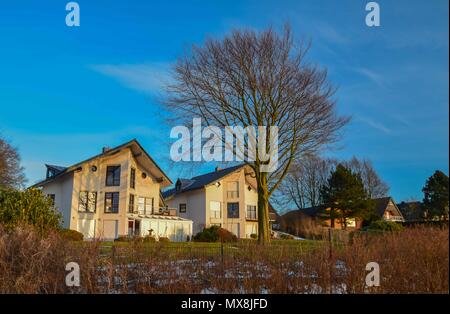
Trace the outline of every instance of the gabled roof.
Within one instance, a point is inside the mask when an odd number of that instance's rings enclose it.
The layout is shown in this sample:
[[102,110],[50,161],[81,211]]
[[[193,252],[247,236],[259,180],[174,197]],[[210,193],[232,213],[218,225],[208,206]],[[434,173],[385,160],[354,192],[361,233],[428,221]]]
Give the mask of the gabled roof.
[[180,189],[177,192],[176,187],[168,190],[162,193],[164,198],[166,199],[176,193],[182,193],[202,188],[217,181],[230,174],[240,169],[246,165],[243,164],[235,166],[215,171],[201,175],[193,177],[190,179],[181,178],[177,180],[176,185],[180,185]]
[[283,216],[289,217],[299,215],[304,214],[311,217],[315,217],[319,215],[325,208],[325,206],[314,206],[312,207],[304,208],[290,211],[285,213]]
[[[379,198],[373,199],[375,207],[375,212],[378,216],[382,217],[391,199],[391,197],[381,197],[383,198]],[[395,205],[395,204],[393,201],[392,203]]]
[[113,148],[106,150],[99,154],[80,162],[68,167],[64,167],[51,165],[46,165],[48,169],[50,167],[53,169],[57,170],[57,173],[51,177],[36,183],[30,187],[39,187],[47,184],[62,176],[73,172],[80,169],[83,164],[92,161],[97,158],[116,154],[116,153],[125,148],[130,148],[133,153],[137,159],[144,158],[148,160],[156,168],[157,176],[161,176],[168,184],[172,184],[172,182],[168,176],[167,176],[150,156],[144,149],[136,139],[130,141]]
[[389,204],[389,202],[391,202],[396,210],[399,216],[403,217],[403,215],[401,211],[397,205],[392,197],[382,197],[384,198],[379,198],[373,199],[375,203],[375,211],[378,216],[383,217],[384,213],[386,210]]
[[59,166],[55,165],[45,164],[45,165],[48,169],[52,169],[53,170],[57,173],[61,172],[67,169],[67,167]]
[[406,221],[420,221],[424,220],[424,211],[425,213],[424,205],[422,202],[418,201],[414,201],[406,202],[402,201],[401,203],[396,204],[402,215]]

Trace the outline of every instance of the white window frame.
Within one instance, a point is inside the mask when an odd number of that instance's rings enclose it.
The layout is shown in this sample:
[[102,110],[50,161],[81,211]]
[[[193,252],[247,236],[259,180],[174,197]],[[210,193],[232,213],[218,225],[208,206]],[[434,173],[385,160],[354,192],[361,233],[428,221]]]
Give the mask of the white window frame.
[[[210,201],[210,218],[219,219],[223,218],[222,217],[222,206],[221,202],[217,201]],[[216,206],[213,206],[213,204],[216,205],[218,204],[218,210]]]
[[227,198],[239,198],[239,181],[229,181],[231,182],[227,182]]
[[[252,204],[247,204],[246,207],[246,211],[245,216],[246,214],[246,219],[251,219],[256,220],[258,219],[257,206]],[[249,214],[249,207],[254,207],[254,213],[255,213],[254,217],[250,217]]]

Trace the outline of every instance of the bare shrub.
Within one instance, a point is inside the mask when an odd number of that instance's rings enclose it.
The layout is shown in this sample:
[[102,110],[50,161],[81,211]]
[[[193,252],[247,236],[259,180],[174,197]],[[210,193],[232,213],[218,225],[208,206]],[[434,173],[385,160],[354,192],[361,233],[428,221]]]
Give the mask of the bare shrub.
[[286,231],[297,236],[309,239],[322,239],[328,230],[321,224],[324,223],[317,218],[312,217],[304,213],[298,211],[292,213],[286,217],[283,216],[280,223],[281,229]]
[[[397,232],[356,233],[349,241],[336,241],[331,244],[326,241],[297,241],[291,240],[275,242],[270,245],[258,245],[253,241],[243,241],[236,243],[177,243],[130,242],[126,244],[106,245],[99,242],[68,242],[54,232],[41,237],[29,227],[22,226],[9,233],[0,228],[0,293],[309,293],[448,293],[448,228],[421,227],[410,228]],[[81,287],[65,287],[65,264],[70,261],[79,262],[81,273]],[[370,261],[380,264],[381,286],[369,288],[365,286],[366,266]]]
[[81,280],[88,279],[84,282],[85,286],[85,292],[95,290],[92,280],[89,278],[90,274],[89,268],[96,267],[95,257],[97,251],[95,245],[90,245],[84,249],[82,244],[76,245],[63,239],[58,232],[50,232],[44,235],[36,231],[33,227],[26,225],[21,225],[10,231],[6,231],[0,224],[0,293],[63,293],[72,291],[65,284],[65,278],[66,274],[65,267],[66,264],[73,261],[79,263],[80,268],[87,270]]

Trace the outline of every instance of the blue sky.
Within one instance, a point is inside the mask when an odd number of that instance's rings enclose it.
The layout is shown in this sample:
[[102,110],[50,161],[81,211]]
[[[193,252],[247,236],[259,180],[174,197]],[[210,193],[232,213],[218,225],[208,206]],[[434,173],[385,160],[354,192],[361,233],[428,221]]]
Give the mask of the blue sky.
[[69,165],[99,152],[102,146],[113,146],[136,137],[173,180],[180,173],[169,164],[169,129],[156,105],[164,84],[170,80],[169,66],[194,43],[201,44],[207,36],[221,38],[234,28],[249,27],[257,30],[272,26],[279,30],[285,22],[290,22],[296,39],[312,39],[309,60],[329,69],[329,79],[339,87],[337,95],[339,112],[352,115],[353,119],[339,145],[327,154],[338,158],[363,157],[371,159],[378,172],[391,188],[391,195],[398,201],[409,198],[422,198],[421,187],[434,170],[440,169],[448,174],[449,85],[448,0],[420,1],[378,1],[381,9],[381,27],[369,29],[365,24],[365,1],[350,0],[290,1],[118,1],[80,0],[81,26],[69,28],[65,24],[65,6],[68,1],[5,1],[0,7],[0,130],[20,151],[30,184],[45,176],[44,163]]

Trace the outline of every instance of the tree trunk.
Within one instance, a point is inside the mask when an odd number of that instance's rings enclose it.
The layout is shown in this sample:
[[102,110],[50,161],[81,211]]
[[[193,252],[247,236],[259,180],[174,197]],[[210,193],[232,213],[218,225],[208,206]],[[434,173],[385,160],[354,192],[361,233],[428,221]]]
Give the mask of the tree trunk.
[[267,178],[267,173],[261,172],[256,175],[257,182],[258,202],[258,240],[259,244],[266,244],[270,243],[270,237],[269,214],[269,200]]

